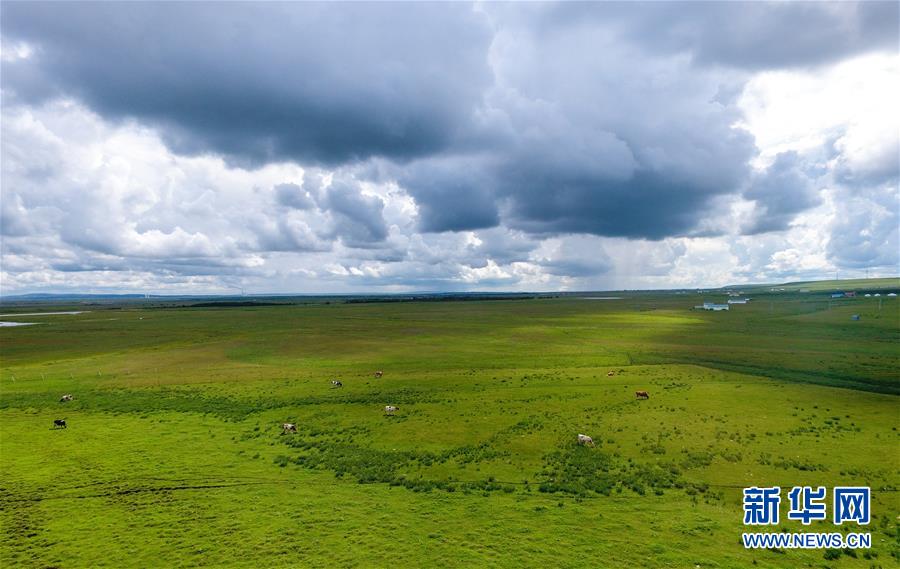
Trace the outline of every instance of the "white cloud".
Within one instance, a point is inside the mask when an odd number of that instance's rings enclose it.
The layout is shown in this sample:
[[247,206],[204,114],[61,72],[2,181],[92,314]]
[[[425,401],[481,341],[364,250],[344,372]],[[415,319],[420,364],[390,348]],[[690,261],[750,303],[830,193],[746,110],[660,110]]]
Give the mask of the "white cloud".
[[880,53],[862,56],[827,67],[807,70],[783,70],[762,72],[750,78],[738,101],[745,117],[740,124],[754,135],[760,153],[757,164],[766,164],[778,154],[786,151],[815,152],[835,141],[843,139],[842,145],[854,161],[866,160],[861,156],[867,152],[880,153],[896,147],[900,118],[896,101],[900,99],[900,56]]

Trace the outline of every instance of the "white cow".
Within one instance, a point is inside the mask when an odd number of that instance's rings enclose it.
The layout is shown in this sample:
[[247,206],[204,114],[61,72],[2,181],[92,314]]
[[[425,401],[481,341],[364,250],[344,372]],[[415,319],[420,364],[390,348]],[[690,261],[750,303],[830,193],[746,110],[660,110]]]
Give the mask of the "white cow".
[[578,444],[583,445],[594,447],[595,446],[594,442],[590,436],[582,434],[578,434],[577,441],[578,439]]
[[282,434],[293,433],[297,433],[297,428],[295,424],[291,423],[283,423],[282,426]]
[[70,394],[65,394],[60,398],[60,402],[68,402],[73,401],[74,397]]
[[390,405],[386,406],[385,406],[384,410],[386,415],[394,415],[397,410],[398,412],[398,407]]

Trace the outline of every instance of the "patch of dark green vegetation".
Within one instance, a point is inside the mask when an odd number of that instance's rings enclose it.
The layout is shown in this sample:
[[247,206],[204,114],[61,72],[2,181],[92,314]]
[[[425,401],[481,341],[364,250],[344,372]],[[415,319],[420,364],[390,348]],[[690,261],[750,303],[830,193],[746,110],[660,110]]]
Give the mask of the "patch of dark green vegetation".
[[528,417],[502,430],[479,444],[464,445],[438,452],[403,450],[379,450],[353,442],[360,433],[351,433],[344,431],[333,431],[300,425],[297,435],[285,439],[285,444],[301,452],[292,458],[280,455],[274,460],[277,465],[283,467],[291,462],[305,468],[333,471],[338,478],[351,478],[362,484],[385,483],[394,486],[401,486],[417,491],[445,490],[450,491],[510,491],[521,482],[499,482],[493,477],[480,481],[436,480],[411,475],[417,468],[452,462],[459,465],[473,464],[509,456],[509,452],[494,448],[499,441],[513,434],[530,433],[544,425],[538,417]]
[[[497,433],[480,444],[460,446],[438,452],[410,450],[387,450],[375,449],[355,440],[360,434],[301,426],[297,434],[283,439],[286,445],[298,452],[292,456],[278,455],[273,462],[281,468],[290,464],[309,469],[334,472],[336,477],[352,479],[362,484],[382,483],[418,491],[444,490],[449,491],[514,492],[516,487],[531,492],[530,481],[500,481],[491,476],[483,480],[460,481],[451,476],[441,480],[431,479],[419,474],[421,468],[451,462],[460,466],[481,463],[509,456],[509,452],[496,450],[497,443],[514,434],[534,432],[544,425],[539,418],[529,417]],[[627,490],[639,495],[653,494],[660,495],[670,489],[681,489],[690,495],[705,494],[709,485],[687,482],[682,477],[682,470],[712,461],[712,455],[689,456],[679,465],[672,462],[639,463],[600,449],[584,447],[573,443],[547,454],[542,472],[538,473],[536,486],[540,492],[565,494],[580,497],[595,495],[607,496]]]
[[18,393],[6,395],[0,401],[0,409],[12,408],[44,410],[50,408],[56,408],[61,411],[96,411],[114,414],[145,414],[157,412],[172,412],[210,414],[226,420],[237,421],[245,418],[253,413],[271,407],[272,403],[268,403],[263,400],[240,400],[217,396],[204,395],[198,392],[174,389],[155,389],[151,390],[100,390],[78,393],[75,400],[62,405],[56,400],[41,394],[29,393]]
[[449,491],[489,491],[500,490],[507,486],[492,479],[481,481],[458,482],[452,479],[438,480],[415,477],[408,474],[418,467],[444,463],[456,458],[461,458],[463,463],[489,459],[499,454],[480,445],[476,447],[459,447],[439,453],[424,451],[397,451],[379,450],[350,443],[317,441],[293,437],[287,441],[287,445],[302,452],[291,459],[280,454],[275,460],[276,464],[283,467],[290,463],[309,469],[333,471],[337,478],[350,478],[361,484],[384,483],[393,486],[401,486],[416,491],[444,490]]
[[337,404],[342,405],[382,405],[384,401],[400,404],[424,403],[433,401],[433,397],[412,389],[404,389],[347,395],[311,396],[299,398],[251,398],[241,399],[205,394],[199,390],[162,388],[158,389],[118,389],[83,391],[76,394],[75,400],[62,405],[57,399],[38,393],[21,393],[5,394],[0,400],[0,409],[14,408],[43,410],[48,409],[83,411],[96,411],[114,414],[130,413],[143,415],[151,413],[169,412],[209,414],[230,421],[241,421],[256,413],[279,408]]
[[730,362],[722,360],[703,358],[693,354],[690,358],[672,358],[679,363],[700,365],[720,370],[762,376],[785,381],[814,384],[879,393],[895,395],[900,395],[900,385],[875,379],[871,379],[825,370],[817,370],[813,372],[801,371],[775,367]]
[[814,471],[828,471],[827,467],[819,463],[815,463],[794,458],[788,458],[781,456],[774,460],[769,453],[762,453],[757,461],[759,465],[773,466],[777,468],[785,470]]
[[660,495],[669,489],[685,489],[689,494],[704,493],[709,489],[707,485],[687,482],[682,477],[682,468],[671,462],[638,463],[631,459],[625,460],[616,455],[598,448],[591,448],[570,444],[546,455],[544,468],[541,475],[544,480],[539,484],[539,491],[549,493],[564,493],[584,497],[594,494],[609,496],[613,493],[620,493],[626,489],[640,495],[651,493]]

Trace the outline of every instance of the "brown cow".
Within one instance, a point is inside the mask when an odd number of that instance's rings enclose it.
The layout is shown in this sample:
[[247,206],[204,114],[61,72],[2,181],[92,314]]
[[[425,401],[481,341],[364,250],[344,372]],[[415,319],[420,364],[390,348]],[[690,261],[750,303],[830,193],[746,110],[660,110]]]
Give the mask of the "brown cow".
[[383,375],[383,371],[379,370],[374,373],[374,377],[377,378],[381,378]]
[[637,391],[636,390],[635,395],[637,399],[649,399],[650,397],[648,392],[646,391]]
[[615,376],[614,371],[608,371],[607,376],[610,377]]

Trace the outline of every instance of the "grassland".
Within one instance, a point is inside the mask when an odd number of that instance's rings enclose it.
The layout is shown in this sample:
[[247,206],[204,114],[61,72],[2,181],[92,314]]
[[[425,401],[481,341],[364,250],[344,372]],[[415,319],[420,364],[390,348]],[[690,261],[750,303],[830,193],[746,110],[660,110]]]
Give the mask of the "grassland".
[[794,282],[786,283],[728,287],[730,288],[755,291],[775,289],[779,292],[797,292],[802,291],[815,293],[820,292],[850,291],[869,292],[897,292],[900,287],[900,278],[868,278],[866,279],[848,279]]
[[[828,300],[827,294],[760,294],[725,314],[690,310],[715,295],[632,293],[619,300],[551,299],[210,308],[106,306],[75,316],[20,317],[36,326],[0,328],[0,509],[2,566],[43,567],[338,567],[895,567],[900,559],[899,486],[900,309],[896,298]],[[743,550],[741,488],[752,485],[857,485],[873,487],[872,550],[855,552]],[[576,433],[593,435],[596,448],[577,447]],[[297,422],[297,435],[279,434],[284,421]],[[52,419],[65,417],[70,428],[51,430]],[[649,390],[650,401],[635,401],[636,389]],[[383,415],[385,404],[400,406],[396,417]],[[836,531],[829,521],[806,530]],[[57,401],[64,392],[76,396],[70,404]],[[344,388],[331,389],[330,379],[341,378]],[[779,527],[793,531],[802,527],[786,521]]]

